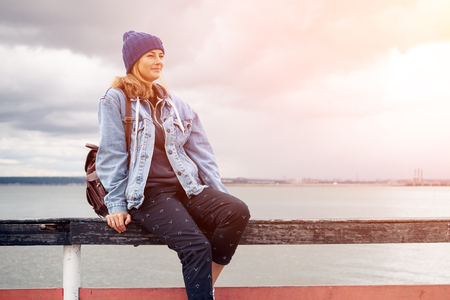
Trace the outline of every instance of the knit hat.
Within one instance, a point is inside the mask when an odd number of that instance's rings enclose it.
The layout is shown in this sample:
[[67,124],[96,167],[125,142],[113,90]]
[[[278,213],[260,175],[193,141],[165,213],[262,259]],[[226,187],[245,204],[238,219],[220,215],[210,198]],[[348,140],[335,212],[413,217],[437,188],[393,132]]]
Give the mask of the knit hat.
[[134,64],[141,56],[149,51],[156,49],[160,49],[164,53],[164,48],[162,42],[158,37],[142,32],[129,31],[123,34],[123,49],[122,47],[123,58],[127,75],[131,69]]

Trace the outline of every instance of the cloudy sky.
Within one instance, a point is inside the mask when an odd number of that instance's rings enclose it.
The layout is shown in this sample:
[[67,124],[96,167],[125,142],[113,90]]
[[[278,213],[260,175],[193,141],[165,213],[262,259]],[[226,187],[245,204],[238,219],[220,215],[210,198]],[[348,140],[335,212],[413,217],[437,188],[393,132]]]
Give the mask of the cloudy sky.
[[450,0],[277,0],[235,0],[213,1],[206,0],[128,1],[0,1],[0,176],[82,176],[87,142],[98,144],[97,111],[98,100],[116,75],[125,75],[121,52],[123,33],[128,30],[145,31],[161,37],[166,50],[165,79],[172,91],[191,104],[200,116],[215,150],[222,177],[355,179],[364,180],[413,177],[415,168],[423,168],[424,178],[450,178],[450,10]]

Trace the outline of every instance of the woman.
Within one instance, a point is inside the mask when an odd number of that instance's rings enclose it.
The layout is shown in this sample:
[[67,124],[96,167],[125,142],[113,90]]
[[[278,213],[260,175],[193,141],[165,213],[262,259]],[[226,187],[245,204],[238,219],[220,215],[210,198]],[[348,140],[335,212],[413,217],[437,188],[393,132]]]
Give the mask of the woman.
[[[165,50],[159,38],[143,32],[128,31],[124,34],[122,50],[127,76],[116,78],[111,87],[99,101],[99,123],[100,139],[96,167],[99,178],[108,192],[105,201],[109,212],[107,224],[121,234],[132,219],[138,221],[150,232],[167,244],[169,248],[176,251],[181,261],[188,299],[214,299],[213,286],[224,266],[229,263],[250,217],[247,206],[240,200],[230,195],[220,180],[217,164],[211,147],[197,114],[188,104],[173,94],[169,95],[163,86],[154,82],[160,78],[164,63]],[[131,100],[133,122],[129,158],[127,150],[124,127],[126,97]],[[211,233],[209,240],[201,231]]]

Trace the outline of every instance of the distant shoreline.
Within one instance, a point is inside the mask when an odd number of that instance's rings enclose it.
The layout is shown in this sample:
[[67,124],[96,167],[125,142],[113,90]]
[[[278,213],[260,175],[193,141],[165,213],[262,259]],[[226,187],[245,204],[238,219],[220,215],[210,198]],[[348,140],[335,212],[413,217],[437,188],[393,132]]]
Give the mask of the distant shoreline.
[[[230,187],[235,186],[269,187],[371,187],[375,186],[386,187],[405,187],[434,186],[432,187],[441,186],[443,187],[450,186],[450,182],[426,182],[418,184],[393,182],[395,183],[369,182],[346,182],[342,183],[338,182],[334,183],[329,182],[309,183],[284,183],[262,182],[232,182],[224,181],[223,184]],[[46,185],[85,185],[86,181],[84,177],[0,177],[0,185]]]
[[86,182],[84,177],[75,176],[73,177],[0,177],[0,185],[72,185],[85,184]]
[[369,186],[380,186],[387,187],[385,186],[394,187],[409,187],[430,186],[435,186],[433,187],[440,186],[450,186],[450,183],[440,183],[442,182],[434,183],[427,183],[412,185],[414,184],[398,183],[335,183],[337,184],[331,183],[228,183],[228,182],[223,185],[230,186],[269,186],[278,187],[276,186],[283,187],[319,187],[317,186],[324,187],[349,187],[362,186],[360,187]]

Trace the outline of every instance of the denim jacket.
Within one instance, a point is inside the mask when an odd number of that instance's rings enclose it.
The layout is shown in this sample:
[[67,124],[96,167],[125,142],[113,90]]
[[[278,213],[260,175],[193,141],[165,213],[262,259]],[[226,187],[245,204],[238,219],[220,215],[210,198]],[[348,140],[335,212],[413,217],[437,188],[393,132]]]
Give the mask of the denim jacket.
[[[144,191],[151,164],[155,140],[155,125],[152,119],[150,104],[145,100],[131,99],[133,120],[130,150],[130,165],[127,169],[128,154],[126,149],[125,132],[125,96],[122,90],[110,88],[100,100],[98,112],[100,141],[96,162],[96,171],[101,181],[108,193],[104,200],[110,214],[120,212],[126,212],[133,208],[139,208],[144,200]],[[157,98],[163,100],[161,110],[161,120],[165,136],[165,147],[168,159],[181,185],[184,189],[188,197],[199,194],[207,186],[227,193],[226,187],[221,183],[218,167],[213,151],[197,114],[187,103],[170,93],[169,97]],[[136,111],[139,117],[136,124]]]

